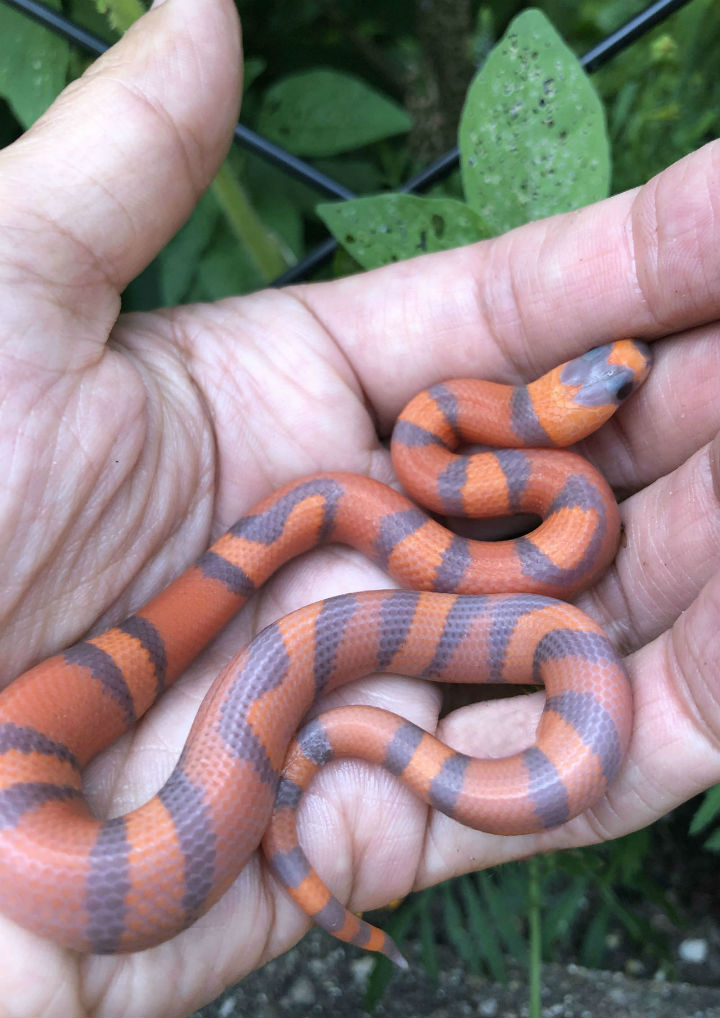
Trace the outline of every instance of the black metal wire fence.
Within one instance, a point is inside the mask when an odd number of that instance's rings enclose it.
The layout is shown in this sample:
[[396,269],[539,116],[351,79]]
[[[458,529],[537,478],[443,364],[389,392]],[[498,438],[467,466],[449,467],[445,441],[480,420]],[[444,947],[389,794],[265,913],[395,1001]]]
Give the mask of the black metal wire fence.
[[[318,169],[240,123],[235,127],[235,142],[326,196],[339,199],[350,199],[358,196],[354,192]],[[579,59],[583,67],[589,74],[601,67],[677,10],[686,5],[691,0],[656,0],[608,35]],[[105,42],[68,18],[37,0],[0,0],[4,4],[32,18],[89,54],[99,56],[109,47]],[[398,190],[405,193],[422,192],[451,173],[458,163],[459,151],[454,147],[404,182]],[[330,236],[274,281],[275,287],[304,280],[331,257],[338,243]]]

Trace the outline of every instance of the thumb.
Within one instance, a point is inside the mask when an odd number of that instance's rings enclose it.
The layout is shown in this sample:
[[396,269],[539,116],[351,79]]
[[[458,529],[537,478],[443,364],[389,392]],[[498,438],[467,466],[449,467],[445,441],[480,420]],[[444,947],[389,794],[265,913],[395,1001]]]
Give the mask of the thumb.
[[[46,347],[41,338],[69,331],[76,350],[80,338],[102,344],[119,311],[119,294],[185,221],[221,163],[229,145],[238,114],[242,64],[239,26],[233,0],[167,0],[147,13],[77,81],[69,85],[47,112],[23,137],[0,154],[0,286],[12,284],[11,314],[16,320],[5,319],[0,345],[22,336],[28,353]],[[71,350],[56,351],[66,368]],[[30,342],[31,331],[40,325],[37,345]],[[67,331],[68,314],[74,327]]]

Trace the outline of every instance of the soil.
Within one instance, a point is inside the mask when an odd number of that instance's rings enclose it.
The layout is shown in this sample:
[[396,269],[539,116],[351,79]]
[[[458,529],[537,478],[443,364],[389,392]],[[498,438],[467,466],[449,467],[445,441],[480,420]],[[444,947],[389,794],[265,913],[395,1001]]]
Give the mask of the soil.
[[[312,931],[296,948],[262,968],[192,1018],[367,1018],[365,992],[372,959],[332,942],[320,931]],[[544,964],[542,975],[542,1018],[720,1018],[720,987],[631,977],[619,972],[592,971],[576,965]],[[466,971],[447,951],[448,965],[443,967],[435,984],[412,955],[410,971],[396,973],[373,1014],[377,1018],[525,1018],[528,1014],[528,990],[526,972],[515,970],[505,985],[495,984]],[[720,942],[713,947],[716,954],[720,953]]]
[[[629,942],[621,930],[607,931],[605,960],[615,971],[592,970],[578,965],[569,946],[564,957],[542,965],[542,1018],[720,1018],[720,882],[717,878],[717,855],[703,848],[701,839],[687,836],[690,821],[698,802],[688,804],[655,825],[642,865],[643,873],[660,894],[631,893],[626,904],[665,940],[665,956],[659,964],[656,950],[648,950],[644,944]],[[427,974],[420,959],[420,945],[406,942],[401,946],[411,965],[407,972],[397,970],[372,1013],[366,1009],[366,992],[374,958],[334,940],[320,930],[313,930],[292,950],[247,978],[191,1018],[366,1018],[371,1014],[378,1018],[527,1018],[529,993],[527,971],[510,963],[507,983],[495,983],[466,969],[450,946],[439,946],[440,971],[436,982]]]

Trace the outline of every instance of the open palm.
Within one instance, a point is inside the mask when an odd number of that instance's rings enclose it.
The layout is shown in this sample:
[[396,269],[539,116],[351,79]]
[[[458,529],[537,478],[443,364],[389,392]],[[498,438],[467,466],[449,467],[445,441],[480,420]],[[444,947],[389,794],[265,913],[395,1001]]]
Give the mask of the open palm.
[[[655,368],[642,392],[584,450],[627,498],[622,507],[626,539],[613,569],[579,601],[627,655],[638,709],[630,755],[608,798],[589,814],[541,835],[505,839],[470,831],[417,803],[392,777],[352,762],[334,765],[316,781],[303,810],[302,834],[308,853],[336,892],[356,908],[368,908],[445,877],[531,852],[610,838],[640,827],[720,778],[719,487],[720,279],[720,145],[707,146],[644,187],[575,214],[530,225],[496,240],[336,282],[118,319],[119,294],[185,219],[221,161],[237,114],[241,60],[234,5],[228,0],[172,0],[151,13],[60,99],[30,133],[0,156],[0,388],[1,654],[3,683],[72,641],[119,621],[172,579],[226,527],[282,482],[313,471],[338,469],[393,480],[382,441],[402,405],[418,390],[444,377],[471,375],[506,381],[526,380],[594,345],[627,333],[655,339]],[[77,957],[0,918],[0,998],[10,1015],[184,1015],[297,940],[307,925],[255,856],[231,890],[205,917],[169,943],[128,957]],[[343,591],[389,585],[387,577],[353,551],[335,547],[314,552],[273,579],[135,731],[93,763],[85,782],[92,804],[105,816],[125,812],[154,794],[173,767],[204,692],[223,663],[264,624],[305,602]],[[366,702],[394,708],[462,751],[483,754],[520,748],[530,740],[542,702],[540,695],[461,709],[438,723],[439,693],[419,680],[385,677],[344,688],[323,703]]]

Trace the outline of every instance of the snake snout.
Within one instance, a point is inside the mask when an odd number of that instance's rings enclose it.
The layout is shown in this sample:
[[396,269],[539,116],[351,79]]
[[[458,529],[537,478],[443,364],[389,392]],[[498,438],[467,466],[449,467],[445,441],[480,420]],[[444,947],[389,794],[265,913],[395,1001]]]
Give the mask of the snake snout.
[[592,408],[621,403],[641,386],[650,371],[651,351],[647,344],[639,340],[625,339],[595,348],[565,365],[561,374],[561,381],[566,384],[580,386],[574,396],[574,401],[577,405]]

